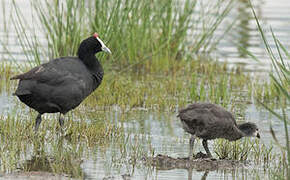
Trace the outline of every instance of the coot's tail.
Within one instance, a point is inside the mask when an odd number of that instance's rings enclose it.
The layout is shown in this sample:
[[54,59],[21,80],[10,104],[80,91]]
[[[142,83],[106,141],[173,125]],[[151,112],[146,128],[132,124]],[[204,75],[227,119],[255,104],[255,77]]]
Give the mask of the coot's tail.
[[18,79],[17,76],[14,76],[10,78],[10,80],[14,80]]
[[16,75],[10,78],[10,80],[13,80],[20,79],[23,74],[18,74],[20,75]]

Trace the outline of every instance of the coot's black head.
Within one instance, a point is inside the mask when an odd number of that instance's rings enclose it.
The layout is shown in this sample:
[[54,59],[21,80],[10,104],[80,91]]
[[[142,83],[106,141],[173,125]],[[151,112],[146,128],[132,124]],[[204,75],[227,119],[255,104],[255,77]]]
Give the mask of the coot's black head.
[[106,46],[100,38],[98,34],[96,33],[94,33],[93,36],[90,37],[82,41],[79,47],[78,51],[78,55],[80,59],[82,59],[90,55],[93,55],[101,51],[108,52],[106,53],[111,53],[110,49],[106,47]]
[[238,126],[241,131],[247,136],[250,136],[260,138],[259,130],[258,129],[257,125],[253,123],[248,122],[243,124],[242,124]]

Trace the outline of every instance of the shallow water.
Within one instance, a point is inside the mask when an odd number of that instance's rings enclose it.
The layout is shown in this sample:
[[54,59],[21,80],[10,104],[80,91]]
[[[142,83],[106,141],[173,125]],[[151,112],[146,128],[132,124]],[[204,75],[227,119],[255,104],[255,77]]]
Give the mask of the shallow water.
[[[264,172],[263,164],[256,164],[249,159],[246,166],[231,170],[200,171],[183,169],[159,170],[153,167],[146,165],[142,160],[143,156],[152,156],[152,148],[154,151],[154,155],[161,154],[173,157],[188,157],[189,135],[182,130],[179,120],[176,116],[176,112],[155,112],[144,110],[134,110],[127,112],[121,112],[117,106],[110,111],[101,111],[95,112],[102,116],[107,117],[110,123],[124,128],[126,139],[119,141],[112,138],[108,145],[98,145],[89,149],[89,153],[81,158],[80,169],[86,179],[100,179],[112,177],[116,179],[122,179],[122,175],[127,175],[134,179],[202,179],[204,176],[207,179],[237,179],[244,178],[251,179],[257,177],[268,179],[268,174]],[[284,139],[283,128],[283,124],[264,109],[257,109],[255,105],[251,104],[241,107],[237,106],[235,110],[238,123],[246,121],[254,122],[259,126],[261,137],[260,144],[266,144],[269,148],[273,142],[269,129],[270,119],[274,129],[277,130],[276,135],[278,139]],[[18,100],[17,97],[7,96],[6,100],[1,99],[0,104],[9,103],[4,106],[8,108],[2,108],[2,113],[10,113]],[[34,157],[37,157],[37,153],[32,148],[26,152],[23,160],[30,160]],[[197,141],[194,148],[194,152],[204,151],[200,141]],[[47,157],[52,158],[55,156],[47,149]],[[214,141],[209,141],[209,147],[213,153],[213,145]],[[245,138],[241,141],[254,141],[254,138]],[[273,153],[279,153],[279,148],[274,148]],[[69,142],[66,142],[64,146],[69,146]],[[55,117],[49,121],[56,121]],[[44,167],[39,169],[48,169]],[[26,111],[26,108],[21,111]],[[49,143],[47,147],[49,150]],[[217,157],[215,153],[212,154]]]
[[[218,47],[217,53],[219,54],[219,60],[228,62],[235,65],[237,64],[243,66],[246,70],[255,72],[269,70],[270,64],[271,63],[268,57],[254,18],[251,10],[247,2],[243,0],[238,0],[234,7],[234,10],[230,12],[232,15],[226,18],[237,18],[237,22],[233,29],[221,41]],[[265,35],[270,45],[273,49],[275,46],[271,33],[269,30],[270,26],[272,28],[275,35],[282,43],[285,47],[289,49],[290,45],[290,36],[289,32],[290,28],[290,15],[289,11],[290,7],[290,4],[288,0],[279,0],[275,1],[269,0],[253,0],[252,3],[255,9],[256,14],[258,18],[263,29],[265,29]],[[252,59],[248,57],[246,53],[239,48],[240,46],[244,48],[254,54],[262,62],[256,62]]]
[[[195,170],[189,171],[184,169],[158,170],[152,167],[144,166],[140,156],[136,163],[132,163],[132,154],[134,154],[134,146],[126,146],[127,153],[121,152],[120,151],[123,142],[115,142],[113,139],[108,147],[98,146],[91,149],[88,157],[82,157],[83,162],[80,165],[86,179],[101,179],[112,176],[116,179],[122,179],[122,175],[129,174],[134,179],[224,179],[250,179],[258,177],[268,179],[268,175],[264,171],[262,165],[256,167],[253,163],[246,167],[233,170],[223,170],[207,172],[199,172]],[[188,147],[189,135],[182,130],[181,125],[174,112],[164,112],[158,113],[145,110],[138,110],[124,113],[115,108],[115,110],[102,112],[114,123],[125,128],[126,135],[129,137],[128,144],[134,144],[142,147],[140,151],[146,154],[151,152],[150,149],[154,149],[154,154],[165,154],[174,157],[186,157],[188,154]],[[268,71],[270,67],[270,62],[264,50],[263,43],[257,30],[255,21],[253,20],[251,10],[245,2],[241,0],[236,3],[235,9],[229,18],[237,18],[237,23],[234,29],[228,33],[219,44],[216,54],[220,61],[226,61],[231,65],[235,66],[239,65],[244,67],[246,71]],[[290,12],[289,14],[290,4],[287,0],[255,0],[253,2],[256,8],[257,15],[264,26],[271,25],[278,39],[288,47],[290,47]],[[277,139],[284,139],[284,128],[282,123],[264,109],[259,109],[255,104],[251,104],[239,109],[235,109],[237,118],[241,123],[245,120],[257,123],[261,132],[261,143],[265,144],[269,146],[273,143],[269,127],[270,121],[276,131]],[[13,57],[20,61],[25,61],[26,59],[18,43],[15,31],[10,28],[7,33],[3,26],[4,20],[3,14],[0,12],[0,40],[7,43],[9,49],[12,53]],[[3,90],[0,95],[0,114],[7,114],[15,110],[14,107],[18,99]],[[15,1],[22,4],[20,6],[22,13],[27,14],[28,23],[32,21],[31,10],[29,1]],[[238,49],[240,45],[257,55],[264,62],[255,62],[243,52]],[[1,60],[8,60],[12,58],[6,53],[2,46],[0,46],[0,54]],[[204,151],[199,141],[195,146],[195,152]],[[2,10],[3,2],[12,2],[7,0],[1,0],[0,9]],[[44,38],[39,30],[38,34],[40,39],[44,41]],[[217,36],[223,32],[222,28],[217,31]],[[271,37],[270,32],[266,32],[267,37]],[[213,141],[208,144],[212,149]],[[271,46],[274,46],[274,42],[270,41]],[[8,6],[5,11],[11,11]],[[28,153],[32,156],[34,152],[32,151]],[[279,153],[279,149],[275,149],[275,152]]]
[[[156,154],[164,154],[173,157],[186,157],[188,154],[188,135],[184,132],[180,126],[179,120],[176,117],[175,113],[164,113],[158,114],[147,112],[136,112],[137,116],[129,117],[128,122],[125,122],[126,126],[126,130],[134,134],[140,134],[140,131],[143,131],[142,135],[146,134],[146,137],[150,137],[151,145],[154,149]],[[102,175],[107,177],[112,176],[118,176],[121,174],[129,174],[133,171],[133,179],[188,179],[188,170],[184,169],[161,170],[151,169],[145,166],[146,167],[134,168],[132,165],[124,163],[118,166],[111,162],[110,154],[115,154],[111,152],[119,149],[109,148],[106,153],[108,158],[104,158],[104,154],[100,153],[97,153],[97,161],[89,160],[85,160],[82,166],[86,177],[96,177],[93,175]],[[252,171],[251,166],[243,168],[240,168],[236,170],[228,170],[228,172],[220,171],[212,171],[207,174],[207,179],[227,178],[231,179],[236,177],[239,178],[243,175],[250,179],[252,177],[256,177],[257,172],[262,178],[261,173],[262,169],[256,168]],[[255,122],[260,125],[262,137],[261,141],[264,143],[271,144],[271,136],[268,130],[268,123],[261,123],[264,121],[268,121],[270,115],[266,112],[261,112],[256,112],[255,114],[263,113],[264,118],[258,117],[261,119],[254,121],[251,118],[251,122]],[[193,169],[192,175],[192,179],[201,179],[205,172],[199,172]],[[200,142],[195,145],[195,152],[204,151]],[[140,144],[144,144],[146,150],[149,145],[145,137],[144,142],[140,142]],[[253,112],[246,112],[246,116],[253,116]],[[209,146],[212,147],[213,142],[210,142]],[[283,136],[282,134],[278,134],[279,138]]]

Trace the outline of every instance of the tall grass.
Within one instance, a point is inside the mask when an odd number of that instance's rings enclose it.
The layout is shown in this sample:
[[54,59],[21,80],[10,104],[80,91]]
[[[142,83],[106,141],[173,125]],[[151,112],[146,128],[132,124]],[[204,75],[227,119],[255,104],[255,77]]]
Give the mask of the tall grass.
[[37,16],[40,23],[40,27],[43,29],[48,45],[48,56],[46,57],[53,58],[63,56],[75,55],[78,49],[80,43],[85,34],[90,34],[87,32],[88,22],[86,12],[85,1],[78,0],[74,0],[58,1],[60,0],[52,1],[46,0],[44,1],[31,1],[33,6],[36,11]]
[[[276,138],[275,131],[271,125],[270,130],[274,139],[276,143],[281,149],[283,155],[286,151],[286,157],[282,164],[284,169],[286,169],[286,174],[283,170],[278,173],[273,173],[274,178],[283,179],[285,178],[290,179],[290,138],[288,128],[290,124],[290,120],[287,116],[287,109],[289,112],[290,94],[289,96],[290,88],[290,53],[286,48],[276,37],[272,29],[271,30],[272,37],[275,43],[275,47],[273,48],[269,45],[268,40],[265,35],[265,33],[261,26],[252,6],[252,9],[259,31],[264,43],[266,51],[271,60],[272,64],[273,70],[269,75],[274,85],[276,91],[279,96],[279,102],[285,104],[281,109],[282,114],[279,113],[274,109],[261,102],[260,102],[266,109],[283,122],[284,126],[285,138],[285,143],[282,143]],[[273,52],[276,51],[276,53]]]
[[[18,37],[25,37],[19,40],[21,47],[28,61],[38,64],[47,60],[61,56],[65,56],[76,55],[77,49],[80,41],[95,32],[99,33],[101,38],[106,42],[108,46],[113,52],[113,56],[102,57],[107,64],[115,64],[109,67],[120,69],[128,66],[136,71],[145,70],[151,71],[170,70],[179,60],[184,59],[190,54],[191,55],[204,51],[211,51],[217,43],[218,39],[213,38],[215,31],[229,12],[232,6],[232,1],[216,0],[214,7],[210,2],[206,3],[200,1],[192,0],[180,1],[176,0],[162,1],[153,0],[149,1],[145,0],[109,0],[105,1],[95,0],[90,0],[86,1],[80,0],[59,0],[53,1],[45,0],[43,1],[30,1],[36,13],[32,13],[35,21],[31,24],[25,20],[25,15],[20,12],[17,3],[13,2],[13,7],[12,24],[16,32]],[[39,40],[39,34],[44,34],[47,45]],[[41,29],[43,33],[35,31]],[[101,54],[97,56],[105,56],[107,55]]]
[[155,0],[151,1],[123,0],[119,0],[115,1],[94,1],[94,8],[90,8],[90,17],[94,17],[90,20],[91,29],[96,29],[105,36],[104,39],[108,39],[110,42],[110,47],[114,49],[115,59],[123,65],[135,63],[144,58],[144,56],[151,56],[152,60],[160,61],[156,65],[161,65],[168,66],[165,61],[169,59],[176,58],[178,51],[184,51],[184,45],[183,44],[186,39],[186,33],[189,28],[194,12],[195,14],[196,1],[186,0],[183,4],[173,0],[165,1],[159,1]]
[[[41,44],[37,37],[34,27],[35,21],[32,22],[33,26],[26,26],[31,22],[29,22],[24,18],[25,16],[16,4],[15,0],[13,0],[12,3],[12,7],[11,18],[10,18],[13,29],[16,33],[17,39],[23,53],[23,54],[27,60],[28,64],[30,67],[41,63],[42,54],[44,50],[45,49],[41,48]],[[27,64],[21,65],[19,63],[13,56],[10,52],[6,46],[6,44],[0,41],[7,53],[10,57],[9,59],[13,61],[18,68],[27,68]]]
[[[151,63],[146,62],[148,68],[163,67],[167,68],[173,63],[169,60],[176,60],[185,56],[185,51],[189,46],[194,46],[192,53],[196,53],[200,49],[204,48],[211,39],[216,27],[221,23],[225,16],[229,11],[231,4],[223,1],[217,1],[217,8],[213,8],[209,14],[219,14],[216,16],[207,16],[207,18],[202,17],[202,12],[197,8],[198,4],[197,1],[187,0],[183,2],[173,0],[165,1],[154,1],[118,0],[116,1],[95,1],[94,8],[91,8],[90,17],[94,17],[91,22],[92,29],[96,29],[106,36],[105,39],[109,40],[110,46],[115,52],[114,58],[121,66],[139,62],[146,57],[150,57]],[[187,34],[190,30],[193,36]],[[203,29],[197,29],[200,27],[207,27]]]

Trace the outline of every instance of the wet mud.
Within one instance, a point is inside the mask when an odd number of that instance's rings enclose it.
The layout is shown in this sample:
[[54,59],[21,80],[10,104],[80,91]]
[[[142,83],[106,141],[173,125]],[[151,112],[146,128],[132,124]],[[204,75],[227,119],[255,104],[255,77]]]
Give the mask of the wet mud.
[[70,180],[74,179],[69,176],[64,174],[61,175],[48,172],[40,171],[31,171],[29,172],[16,172],[9,174],[0,174],[0,179],[11,180],[19,179],[24,180],[48,180],[46,179],[53,180],[60,180],[58,179],[66,180]]
[[155,167],[159,170],[183,169],[195,169],[198,171],[211,171],[219,169],[233,169],[237,168],[244,167],[246,166],[246,162],[236,161],[238,160],[217,159],[205,157],[207,156],[201,152],[200,152],[195,155],[193,159],[191,161],[188,157],[184,158],[175,158],[165,155],[158,154],[157,156],[149,158],[146,159],[146,162]]

